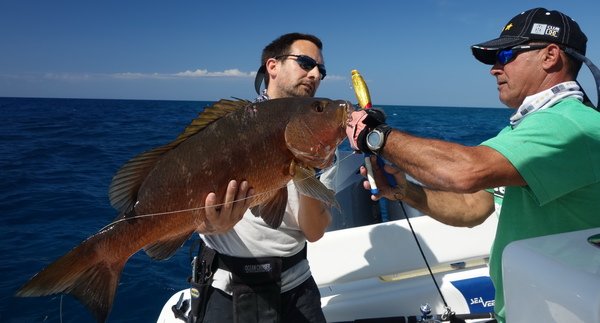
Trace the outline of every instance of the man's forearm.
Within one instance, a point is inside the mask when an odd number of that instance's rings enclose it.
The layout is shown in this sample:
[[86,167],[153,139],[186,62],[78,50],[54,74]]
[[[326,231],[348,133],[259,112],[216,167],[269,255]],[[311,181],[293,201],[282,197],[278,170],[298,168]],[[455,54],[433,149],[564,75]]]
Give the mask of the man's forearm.
[[412,207],[437,220],[448,225],[464,227],[472,227],[484,222],[487,218],[494,210],[493,194],[486,191],[481,191],[470,194],[455,193],[451,192],[432,190],[415,183],[408,182],[403,200]]
[[320,201],[304,195],[300,195],[299,200],[299,209],[298,220],[300,229],[302,230],[306,238],[310,243],[318,240],[323,236],[326,229],[331,222],[331,217],[328,206],[324,203]]

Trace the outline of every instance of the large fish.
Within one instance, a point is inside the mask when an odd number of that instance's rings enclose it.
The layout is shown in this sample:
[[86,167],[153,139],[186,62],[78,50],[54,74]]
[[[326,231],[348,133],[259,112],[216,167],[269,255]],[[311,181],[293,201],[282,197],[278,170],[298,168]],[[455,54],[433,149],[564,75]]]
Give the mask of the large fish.
[[116,220],[86,240],[33,277],[17,292],[17,296],[28,297],[64,293],[71,294],[85,304],[100,322],[104,322],[110,312],[122,269],[129,258],[141,249],[154,259],[168,259],[195,232],[205,231],[204,201],[209,192],[215,192],[218,200],[223,200],[228,182],[232,179],[247,180],[254,189],[251,205],[254,214],[263,218],[271,227],[276,228],[281,224],[287,200],[286,183],[293,179],[300,193],[311,196],[332,205],[336,205],[334,195],[314,177],[314,168],[323,168],[331,165],[336,147],[345,137],[344,129],[348,112],[352,106],[349,102],[315,98],[285,98],[256,103],[240,100],[222,100],[204,110],[175,141],[137,156],[124,165],[114,177],[109,190],[110,203],[121,212]]

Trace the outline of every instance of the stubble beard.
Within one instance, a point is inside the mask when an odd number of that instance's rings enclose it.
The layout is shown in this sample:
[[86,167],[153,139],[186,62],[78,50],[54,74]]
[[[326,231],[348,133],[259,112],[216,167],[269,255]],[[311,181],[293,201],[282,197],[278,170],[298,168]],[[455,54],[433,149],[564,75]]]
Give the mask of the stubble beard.
[[303,83],[298,83],[291,87],[286,89],[285,94],[291,97],[314,97],[316,91],[316,87],[311,90],[310,88],[303,85],[301,84]]

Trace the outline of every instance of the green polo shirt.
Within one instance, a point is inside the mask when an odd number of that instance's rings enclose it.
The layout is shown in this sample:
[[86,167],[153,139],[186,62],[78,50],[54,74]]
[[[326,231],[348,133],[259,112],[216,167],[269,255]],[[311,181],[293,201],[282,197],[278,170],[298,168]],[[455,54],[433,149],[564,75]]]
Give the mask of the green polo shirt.
[[600,227],[600,112],[581,104],[578,100],[569,98],[561,101],[551,107],[526,116],[516,128],[506,127],[495,137],[480,144],[497,150],[512,163],[527,183],[525,187],[506,187],[496,235],[490,257],[490,275],[496,288],[495,311],[500,322],[504,322],[504,298],[502,278],[502,263],[501,256],[504,249],[510,242],[523,239],[596,227]]

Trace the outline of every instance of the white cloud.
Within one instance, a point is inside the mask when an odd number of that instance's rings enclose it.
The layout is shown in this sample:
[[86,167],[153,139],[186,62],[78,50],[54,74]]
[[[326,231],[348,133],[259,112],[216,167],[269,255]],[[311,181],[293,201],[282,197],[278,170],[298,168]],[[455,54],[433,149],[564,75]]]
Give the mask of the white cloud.
[[123,73],[119,73],[111,74],[110,76],[115,78],[124,79],[149,79],[168,78],[164,76],[167,74],[150,73],[152,74],[136,73],[129,72],[125,72]]
[[77,81],[88,80],[93,78],[93,75],[87,74],[59,73],[45,73],[43,76],[44,79],[56,80],[65,81]]
[[[235,68],[222,71],[209,71],[205,69],[187,70],[182,72],[172,73],[136,73],[128,72],[111,74],[112,77],[123,79],[172,79],[195,78],[224,78],[228,77],[241,78],[252,78],[256,76],[256,71],[249,72],[245,72]],[[329,80],[346,80],[349,78],[336,75],[328,75],[326,79]]]
[[[27,79],[32,80],[41,79],[61,81],[90,81],[102,79],[122,79],[126,80],[157,79],[167,80],[182,79],[209,78],[254,78],[257,71],[247,72],[234,68],[221,71],[209,71],[205,69],[187,70],[182,72],[170,73],[149,73],[127,72],[107,74],[103,73],[47,73],[39,74],[35,73],[17,74],[0,74],[0,78],[5,79]],[[347,80],[349,78],[336,75],[328,75],[326,80],[331,81]]]
[[187,71],[174,74],[175,76],[182,77],[254,77],[256,74],[256,72],[243,72],[238,69],[229,69],[222,72],[210,72],[205,69],[198,69],[194,71]]
[[257,72],[243,72],[236,68],[234,69],[229,69],[222,71],[217,71],[211,72],[205,69],[187,70],[182,72],[172,73],[136,73],[128,72],[111,74],[112,77],[124,79],[165,79],[188,78],[222,77],[254,77]]
[[351,79],[348,77],[337,75],[330,75],[328,74],[325,79],[326,80],[330,80],[328,81],[334,80],[338,81],[342,80],[343,81]]

